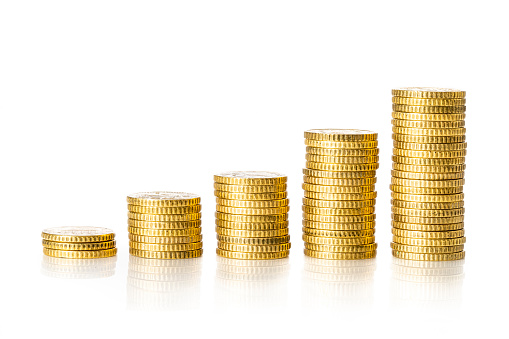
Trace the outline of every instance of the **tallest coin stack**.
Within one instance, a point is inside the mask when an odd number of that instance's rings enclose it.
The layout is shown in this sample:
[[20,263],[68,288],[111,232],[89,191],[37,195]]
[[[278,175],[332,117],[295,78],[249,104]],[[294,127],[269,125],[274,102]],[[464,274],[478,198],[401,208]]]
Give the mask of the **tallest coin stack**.
[[392,91],[393,112],[392,116],[394,147],[391,187],[392,193],[392,221],[393,241],[391,245],[394,256],[402,259],[436,261],[464,259],[464,198],[463,191],[466,149],[464,121],[465,117],[465,91],[437,88],[400,88]]

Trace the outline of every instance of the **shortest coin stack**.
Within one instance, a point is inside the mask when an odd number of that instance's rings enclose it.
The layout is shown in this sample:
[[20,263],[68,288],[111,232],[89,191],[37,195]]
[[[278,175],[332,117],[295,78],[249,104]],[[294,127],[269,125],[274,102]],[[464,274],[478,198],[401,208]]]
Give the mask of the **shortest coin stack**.
[[157,191],[132,194],[127,197],[128,209],[129,253],[134,256],[153,259],[183,259],[200,257],[202,255],[201,212],[200,197],[195,194],[176,192]]
[[115,256],[117,252],[114,232],[110,229],[97,227],[57,227],[43,230],[42,234],[43,254],[53,257],[76,259],[86,259],[101,258]]
[[242,171],[224,173],[214,176],[215,183],[216,209],[216,228],[218,243],[217,254],[223,257],[234,259],[280,259],[288,256],[290,248],[290,237],[288,231],[288,220],[289,202],[287,198],[286,185],[287,177],[281,174],[269,172]]

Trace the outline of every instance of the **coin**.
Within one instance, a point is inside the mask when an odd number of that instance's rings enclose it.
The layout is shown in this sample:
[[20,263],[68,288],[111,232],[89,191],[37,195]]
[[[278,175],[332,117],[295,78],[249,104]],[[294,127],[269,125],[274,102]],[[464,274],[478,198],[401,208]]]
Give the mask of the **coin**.
[[378,169],[379,165],[378,163],[362,164],[335,164],[325,163],[306,161],[306,168],[323,171],[372,171]]
[[456,165],[460,165],[465,163],[465,157],[449,158],[437,158],[439,159],[431,158],[415,158],[405,157],[393,155],[392,160],[396,163],[411,165],[418,166],[433,166]]
[[336,223],[356,223],[371,222],[375,220],[376,216],[375,214],[363,215],[349,215],[345,216],[331,215],[322,215],[308,214],[304,213],[303,218],[310,221]]
[[128,211],[137,213],[148,214],[157,214],[155,215],[162,214],[184,214],[197,213],[201,211],[201,205],[184,206],[174,207],[158,207],[146,206],[132,205],[128,204]]
[[113,240],[115,238],[115,234],[111,229],[99,227],[81,226],[67,226],[65,227],[57,227],[44,229],[42,232],[42,238],[46,240],[58,242],[66,242],[68,243],[73,242],[77,243],[94,242],[100,242]]
[[464,172],[448,173],[429,173],[411,172],[407,172],[395,170],[392,170],[391,173],[393,177],[416,180],[449,180],[462,179],[464,176]]
[[357,157],[372,156],[376,156],[380,153],[378,148],[353,149],[338,148],[334,149],[328,148],[321,148],[308,146],[305,151],[310,154],[322,156],[343,157]]
[[459,151],[464,150],[468,147],[466,142],[454,143],[440,144],[412,143],[393,141],[393,148],[412,150],[417,151]]
[[287,192],[260,193],[235,193],[215,190],[214,192],[215,196],[222,199],[237,200],[251,200],[255,201],[274,200],[287,199]]
[[304,191],[304,196],[305,198],[321,200],[366,200],[375,199],[377,196],[377,192],[359,193],[334,194],[330,193],[316,192]]
[[303,173],[308,177],[326,178],[337,179],[344,179],[367,178],[374,178],[376,175],[376,170],[365,171],[361,171],[339,172],[324,171],[309,169],[303,169]]
[[400,178],[395,178],[393,177],[391,181],[392,184],[401,186],[416,187],[438,188],[459,187],[465,185],[465,179],[447,180],[415,180]]
[[288,206],[289,202],[289,199],[269,200],[260,201],[246,200],[232,200],[226,199],[216,198],[216,203],[219,205],[240,208],[272,208],[279,207]]
[[436,129],[459,128],[465,127],[465,121],[414,121],[406,120],[392,119],[392,125],[397,127],[410,128],[415,128]]
[[193,243],[202,242],[202,235],[184,236],[168,236],[164,237],[160,236],[155,237],[153,236],[144,236],[133,234],[129,234],[129,240],[136,242],[142,243],[165,244],[172,244]]
[[351,209],[343,208],[328,208],[310,207],[304,205],[302,208],[304,212],[308,214],[327,215],[346,215],[344,216],[353,215],[360,215],[373,214],[376,208],[372,207],[352,208]]
[[393,236],[393,242],[400,244],[413,246],[434,247],[442,247],[463,245],[466,241],[465,237],[454,238],[450,239],[445,238],[437,239],[408,238],[403,237]]
[[314,244],[305,242],[304,245],[306,249],[314,251],[325,252],[343,252],[352,253],[369,252],[373,251],[377,249],[377,244],[359,245],[342,246],[338,245],[337,246],[333,245],[326,245]]
[[201,225],[201,220],[185,221],[166,221],[156,222],[128,219],[128,226],[132,227],[152,229],[186,229],[200,227]]
[[464,214],[465,210],[464,208],[439,210],[437,209],[425,210],[427,209],[411,209],[395,207],[392,207],[392,212],[396,214],[411,216],[424,217],[450,217],[459,216]]
[[462,222],[457,223],[441,224],[417,224],[401,222],[393,221],[391,223],[394,228],[413,231],[435,232],[450,231],[460,230],[464,228],[464,223]]
[[218,235],[221,235],[233,237],[261,238],[277,237],[282,236],[286,236],[289,232],[288,228],[277,229],[257,230],[232,229],[220,227],[216,227],[216,231]]
[[348,179],[342,179],[320,178],[304,176],[304,183],[316,185],[329,186],[361,186],[374,185],[376,182],[376,178],[370,178]]
[[216,205],[216,210],[219,212],[231,214],[250,215],[256,216],[257,215],[276,215],[288,213],[290,208],[287,206],[271,208],[238,208],[219,205]]
[[137,220],[148,221],[158,222],[179,221],[190,221],[197,220],[201,219],[201,213],[179,214],[158,215],[150,214],[145,214],[130,212],[128,212],[128,218]]
[[273,245],[255,245],[235,244],[220,242],[218,242],[218,249],[229,251],[238,252],[280,252],[288,250],[291,248],[291,244],[289,243]]
[[146,206],[163,207],[167,207],[186,206],[195,205],[200,203],[200,197],[196,194],[180,192],[156,191],[154,192],[144,192],[132,194],[128,195],[127,200],[128,204]]
[[443,137],[452,136],[461,136],[466,134],[466,128],[458,128],[438,129],[434,129],[428,128],[430,129],[420,128],[408,128],[392,126],[394,127],[392,129],[393,133],[406,135],[423,136]]
[[319,140],[305,139],[305,145],[307,146],[319,148],[338,149],[367,149],[376,148],[378,145],[378,141],[350,142],[345,142],[327,141]]
[[428,254],[410,253],[398,251],[393,251],[393,256],[403,259],[410,260],[433,261],[442,261],[459,260],[465,258],[465,252],[450,253],[442,254]]
[[448,202],[419,202],[399,200],[394,199],[390,201],[394,207],[404,208],[408,209],[431,210],[445,210],[462,208],[464,205],[464,201]]
[[393,163],[393,169],[396,170],[408,172],[427,173],[434,173],[438,174],[443,173],[459,173],[464,171],[466,167],[466,164],[452,165],[436,165],[438,166],[430,165],[421,166],[417,165],[409,165],[403,164]]
[[156,237],[180,236],[190,236],[197,235],[201,234],[202,229],[199,227],[183,229],[149,229],[145,228],[129,227],[128,229],[129,233],[138,235]]
[[341,194],[354,193],[356,194],[373,192],[375,189],[375,185],[357,186],[330,186],[316,185],[304,183],[302,186],[303,189],[307,191],[316,192],[336,194]]
[[457,194],[443,195],[436,195],[414,194],[404,194],[393,192],[391,192],[392,199],[407,201],[422,202],[422,203],[427,202],[455,202],[464,200],[464,193]]
[[267,193],[279,192],[286,191],[287,187],[287,184],[271,185],[233,185],[217,183],[214,183],[214,189],[218,191],[223,191],[235,193],[248,193],[252,194]]
[[458,187],[436,188],[431,188],[413,187],[403,186],[391,184],[390,189],[394,192],[407,194],[426,195],[450,195],[464,192],[463,191],[463,186]]
[[392,139],[396,141],[408,143],[437,143],[441,144],[454,143],[461,143],[466,141],[466,135],[444,136],[437,136],[415,135],[403,134],[393,133]]
[[307,220],[303,220],[303,226],[307,228],[311,228],[320,230],[341,231],[356,231],[373,229],[375,226],[375,221],[369,222],[346,223],[334,222],[318,222]]
[[420,106],[412,105],[392,104],[393,111],[398,112],[412,113],[431,114],[451,114],[449,113],[455,114],[464,113],[466,110],[466,106],[463,105],[459,106]]
[[392,118],[395,119],[405,120],[418,121],[460,121],[466,119],[466,114],[462,113],[454,114],[455,113],[441,114],[434,114],[416,113],[396,112],[392,112]]
[[391,219],[397,222],[416,224],[451,224],[460,223],[464,221],[464,215],[452,217],[414,217],[396,214],[393,214]]
[[288,256],[290,252],[289,250],[278,252],[235,252],[221,249],[217,247],[216,254],[223,257],[228,258],[234,259],[249,260],[258,260],[277,259],[284,258]]
[[441,253],[451,253],[460,252],[464,250],[464,245],[448,246],[416,246],[404,245],[391,242],[391,248],[396,251],[400,251],[414,253],[436,254]]
[[392,98],[392,103],[399,105],[422,106],[462,106],[466,104],[466,100],[462,98],[444,99],[440,98],[434,99],[436,98],[415,98],[397,97],[397,96]]
[[392,90],[392,95],[397,97],[420,98],[436,98],[440,99],[453,98],[465,98],[467,92],[454,89],[443,88],[427,87],[405,87]]
[[145,258],[156,259],[184,259],[200,257],[203,253],[203,250],[201,249],[189,251],[173,251],[169,252],[155,251],[150,251],[138,250],[133,248],[129,248],[129,253],[134,256]]
[[322,252],[304,249],[304,255],[315,258],[331,260],[353,260],[368,259],[376,257],[376,251],[365,252],[357,253],[349,253],[341,252],[337,253],[329,252]]
[[233,222],[217,219],[216,220],[216,225],[221,227],[234,229],[245,230],[267,230],[287,228],[289,224],[289,221],[271,222]]
[[116,243],[114,240],[112,241],[80,243],[76,243],[56,242],[43,239],[42,243],[45,248],[67,251],[94,251],[115,248]]
[[145,251],[179,251],[177,252],[185,251],[189,251],[201,249],[203,246],[203,242],[189,243],[168,244],[152,243],[142,243],[130,241],[129,243],[129,247],[135,249]]
[[305,157],[307,161],[334,164],[367,164],[376,163],[380,160],[378,156],[324,156],[312,154],[307,153]]
[[116,248],[107,249],[103,250],[89,251],[73,251],[57,250],[43,247],[43,252],[44,254],[52,257],[56,257],[74,259],[84,259],[101,258],[114,256],[118,253]]
[[410,238],[429,239],[440,239],[455,238],[459,238],[464,237],[465,231],[462,229],[454,231],[413,231],[401,229],[393,228],[392,231],[393,235],[400,237]]
[[354,201],[355,200],[345,201],[317,200],[315,199],[303,198],[303,205],[306,206],[324,208],[341,208],[352,209],[359,208],[370,207],[375,205],[376,201],[375,199],[364,200]]
[[220,235],[217,235],[217,240],[221,242],[236,244],[257,245],[272,245],[289,243],[290,239],[289,235],[284,236],[272,237],[267,237],[263,238],[259,237],[236,237]]
[[304,137],[307,139],[328,141],[343,142],[347,142],[372,141],[377,140],[377,133],[371,131],[354,129],[313,129],[304,132]]
[[467,154],[466,150],[448,151],[420,151],[403,149],[393,148],[393,155],[400,156],[416,158],[464,158]]
[[234,222],[277,222],[284,221],[288,220],[288,213],[283,214],[265,215],[240,215],[217,212],[215,214],[217,219]]
[[339,245],[343,246],[358,245],[362,245],[373,244],[375,241],[375,237],[368,237],[346,238],[336,238],[338,237],[333,238],[321,237],[311,236],[304,234],[302,240],[309,243],[325,245],[332,245],[336,246]]
[[372,237],[375,233],[375,229],[371,229],[352,231],[344,231],[324,230],[312,228],[304,227],[302,229],[304,234],[316,237],[344,238]]
[[232,171],[230,172],[224,172],[220,174],[214,176],[214,181],[218,183],[233,185],[275,185],[282,184],[286,183],[287,179],[285,175],[278,173],[273,172],[257,171]]

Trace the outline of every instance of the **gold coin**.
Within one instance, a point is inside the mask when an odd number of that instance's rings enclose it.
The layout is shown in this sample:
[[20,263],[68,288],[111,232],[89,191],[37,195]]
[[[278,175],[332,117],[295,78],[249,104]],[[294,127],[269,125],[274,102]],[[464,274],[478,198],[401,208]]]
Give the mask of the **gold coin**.
[[232,222],[216,219],[216,225],[220,227],[243,230],[257,230],[261,231],[266,230],[275,230],[284,228],[288,228],[289,222],[288,221],[274,222]]
[[464,172],[448,173],[430,173],[410,172],[406,172],[402,171],[392,170],[391,173],[393,177],[416,180],[449,180],[462,179],[464,176]]
[[273,245],[289,243],[290,239],[290,235],[275,237],[267,237],[263,238],[259,237],[254,237],[250,238],[246,237],[234,237],[221,235],[217,235],[217,240],[221,242],[235,244],[258,245]]
[[434,166],[455,165],[460,165],[465,163],[465,157],[449,158],[415,158],[405,157],[393,155],[392,160],[396,163],[411,165],[418,166]]
[[375,206],[376,200],[374,199],[354,201],[342,201],[320,200],[305,198],[303,198],[303,205],[306,206],[324,208],[344,208],[349,209],[369,207]]
[[260,260],[279,259],[284,258],[289,256],[290,251],[288,250],[280,252],[236,252],[224,250],[217,248],[216,250],[216,254],[222,257],[233,259],[248,260]]
[[366,149],[377,148],[378,144],[378,141],[353,142],[345,142],[327,141],[319,140],[305,139],[305,145],[308,146],[317,148],[340,149]]
[[380,153],[378,148],[362,149],[358,149],[338,148],[334,149],[322,148],[307,146],[305,151],[309,154],[322,156],[343,157],[355,157],[376,156]]
[[269,200],[260,201],[246,200],[232,200],[226,199],[216,198],[216,204],[224,206],[239,208],[271,208],[288,206],[289,202],[289,199]]
[[424,165],[426,166],[410,165],[393,163],[393,169],[406,172],[429,173],[434,173],[438,174],[445,173],[458,173],[463,172],[466,168],[466,164],[452,165],[444,165],[432,166]]
[[201,220],[185,221],[180,221],[158,222],[142,221],[140,220],[128,219],[128,226],[132,227],[152,229],[186,229],[200,227],[201,225]]
[[399,200],[407,201],[420,202],[424,203],[425,202],[429,203],[442,202],[455,202],[464,200],[464,193],[457,194],[445,195],[430,195],[408,194],[404,194],[393,192],[391,192],[392,199]]
[[346,238],[334,238],[320,237],[310,236],[303,233],[303,241],[314,244],[327,245],[340,246],[363,245],[373,244],[375,241],[375,237],[368,237]]
[[452,217],[414,217],[395,214],[392,214],[392,219],[396,222],[408,223],[413,224],[451,224],[460,223],[464,221],[464,215]]
[[466,118],[466,114],[462,113],[454,114],[455,113],[443,114],[432,114],[416,113],[396,112],[392,112],[392,118],[395,119],[413,121],[461,121]]
[[391,221],[391,225],[395,228],[405,230],[413,231],[432,232],[454,231],[459,230],[464,228],[464,222],[449,224],[432,224],[434,225],[418,224],[407,223],[401,222]]
[[200,257],[203,253],[202,249],[187,251],[173,251],[169,252],[157,251],[150,251],[138,250],[133,248],[129,248],[129,253],[134,256],[139,257],[153,259],[182,259],[195,258]]
[[410,253],[397,251],[393,251],[393,256],[399,258],[407,260],[431,261],[443,261],[460,260],[465,258],[465,252],[461,252],[446,254],[428,254]]
[[467,149],[467,143],[465,142],[456,143],[440,144],[433,144],[413,143],[409,143],[403,142],[393,141],[394,148],[411,150],[418,151],[437,151],[441,152],[446,151],[450,152],[453,151],[461,151]]
[[283,214],[265,215],[240,215],[217,212],[215,214],[217,219],[234,222],[279,222],[288,220],[288,213]]
[[351,209],[341,208],[328,208],[310,207],[303,205],[302,208],[303,212],[308,214],[327,215],[360,215],[373,214],[376,208],[372,207],[352,208]]
[[392,89],[392,95],[397,97],[420,98],[425,98],[448,99],[465,98],[467,92],[454,89],[441,88],[425,87],[408,87],[404,88]]
[[403,149],[393,148],[393,155],[400,156],[416,158],[464,158],[467,152],[466,150],[450,151],[419,151]]
[[418,187],[436,188],[459,187],[465,185],[465,179],[447,180],[413,180],[409,179],[397,178],[393,177],[391,180],[392,184],[401,186]]
[[91,251],[104,250],[108,249],[115,248],[116,244],[115,240],[111,241],[88,243],[74,243],[56,242],[43,239],[41,244],[46,248],[65,251]]
[[180,214],[166,215],[140,214],[140,213],[128,212],[128,218],[137,220],[157,222],[178,221],[188,221],[197,220],[201,219],[201,213]]
[[452,238],[433,239],[411,238],[407,238],[403,237],[393,236],[393,242],[396,243],[405,245],[427,247],[443,247],[463,245],[466,241],[465,237],[456,238]]
[[171,207],[186,206],[195,205],[200,203],[200,197],[196,194],[180,192],[157,191],[153,192],[144,192],[132,194],[127,197],[128,204],[144,206],[163,207]]
[[325,163],[306,161],[306,168],[323,171],[338,171],[336,172],[345,171],[371,171],[375,170],[379,168],[379,163],[361,164],[335,164]]
[[304,136],[306,139],[317,140],[329,141],[342,142],[358,142],[373,141],[377,140],[377,133],[370,131],[365,130],[349,129],[313,129],[304,132]]
[[375,199],[377,196],[377,192],[359,193],[355,193],[337,194],[317,192],[304,191],[304,196],[305,198],[321,200],[366,200]]
[[193,243],[202,242],[202,235],[184,236],[169,236],[163,237],[159,236],[155,237],[151,236],[144,236],[133,234],[129,234],[129,240],[140,243],[164,244],[176,244]]
[[321,215],[309,214],[303,213],[303,219],[311,221],[330,223],[358,223],[371,222],[375,220],[376,216],[375,214],[363,215],[350,215],[346,216],[328,215]]
[[256,253],[263,252],[281,252],[289,250],[291,247],[291,243],[272,245],[245,245],[226,243],[222,242],[218,242],[218,249],[235,252],[258,252]]
[[391,242],[391,248],[396,251],[400,251],[414,253],[436,254],[441,253],[451,253],[460,252],[464,250],[464,245],[448,246],[416,246],[404,245]]
[[339,246],[331,245],[324,245],[308,243],[304,243],[305,248],[312,251],[327,252],[343,252],[352,253],[369,252],[373,251],[377,249],[377,244],[359,245],[342,246],[338,245]]
[[252,194],[267,193],[279,192],[286,191],[287,187],[287,184],[271,185],[231,185],[218,183],[214,183],[214,189],[218,191],[223,191],[235,193],[248,193]]
[[390,189],[394,192],[407,194],[426,195],[448,195],[455,194],[463,192],[463,186],[458,187],[436,188],[432,188],[412,187],[396,185],[391,184]]
[[395,207],[392,207],[392,213],[409,216],[424,217],[452,217],[464,215],[465,210],[464,208],[452,209],[441,210],[435,209],[428,210],[424,209],[411,209]]
[[315,251],[304,249],[304,254],[307,256],[320,259],[335,260],[355,260],[368,259],[376,257],[376,251],[357,253],[343,253],[323,252]]
[[359,186],[328,186],[316,185],[304,183],[302,186],[303,189],[307,191],[316,192],[336,194],[357,193],[367,193],[375,191],[375,185]]
[[43,253],[48,256],[55,257],[73,259],[89,259],[111,257],[117,255],[117,248],[113,248],[109,249],[92,251],[68,251],[52,249],[47,248],[43,247]]
[[466,110],[466,106],[462,105],[463,106],[419,106],[409,105],[393,104],[393,111],[398,112],[412,113],[431,114],[455,114],[464,113]]
[[410,209],[429,210],[448,210],[462,208],[464,205],[464,201],[448,202],[417,202],[411,201],[397,200],[393,199],[391,202],[394,207]]
[[128,204],[128,211],[137,213],[162,215],[165,214],[184,214],[197,213],[201,211],[201,205],[197,205],[177,207],[158,207],[146,206],[132,205]]
[[264,238],[284,236],[288,235],[289,231],[288,228],[277,229],[257,230],[230,229],[220,227],[216,227],[216,231],[218,235],[233,237],[259,238]]
[[437,129],[411,128],[397,127],[392,128],[393,133],[406,135],[423,136],[434,136],[434,137],[438,136],[442,137],[447,136],[461,136],[466,134],[466,128],[459,128]]
[[303,220],[302,223],[304,227],[318,230],[339,231],[354,231],[369,230],[375,228],[375,222],[366,222],[350,223],[328,222],[318,222],[306,220]]
[[215,190],[214,193],[217,198],[233,200],[248,200],[257,201],[274,200],[287,199],[287,192],[260,193],[235,193]]
[[466,104],[466,100],[461,98],[456,99],[426,98],[415,98],[397,97],[393,97],[392,100],[393,103],[399,105],[423,106],[463,106]]
[[115,237],[115,233],[110,229],[100,227],[78,226],[68,226],[64,227],[57,227],[44,229],[42,232],[42,238],[46,240],[57,242],[77,243],[94,242],[101,242],[113,240]]
[[306,160],[312,162],[316,162],[334,164],[367,164],[376,163],[380,160],[378,156],[362,156],[358,157],[354,156],[341,156],[337,157],[333,156],[324,156],[312,154],[307,153],[305,156]]
[[154,237],[158,237],[181,236],[190,236],[197,235],[201,234],[202,229],[199,227],[183,229],[149,229],[145,228],[129,227],[128,230],[129,233],[138,235]]
[[337,179],[353,179],[370,178],[374,178],[376,175],[376,170],[364,171],[337,172],[325,171],[316,170],[310,169],[303,169],[304,175],[308,177],[326,178]]
[[214,175],[214,181],[218,183],[233,185],[276,185],[283,184],[287,182],[287,177],[282,174],[273,172],[257,171],[234,171],[222,173],[218,175]]
[[371,237],[375,234],[375,229],[370,229],[354,231],[337,231],[323,230],[305,227],[302,228],[304,234],[311,236],[317,237],[338,238],[350,238],[367,237]]
[[150,243],[141,243],[137,242],[129,241],[129,247],[135,249],[143,251],[156,251],[156,252],[160,251],[164,252],[165,251],[175,251],[179,252],[186,251],[191,251],[200,249],[204,246],[202,242],[191,243],[171,244],[164,244],[156,243],[158,244]]
[[446,136],[430,136],[414,135],[402,134],[392,133],[392,139],[396,141],[408,143],[429,143],[434,144],[432,143],[444,144],[461,143],[466,141],[466,135]]
[[464,229],[453,231],[414,231],[394,228],[392,230],[393,235],[400,237],[410,238],[429,239],[446,239],[459,238],[464,237],[465,232]]
[[304,183],[313,184],[313,185],[332,186],[336,185],[337,186],[361,186],[374,185],[376,182],[376,178],[350,178],[342,179],[322,178],[316,177],[304,176]]
[[406,120],[392,119],[392,125],[397,127],[410,128],[415,128],[436,129],[460,128],[465,127],[465,121],[416,121]]
[[271,208],[238,208],[219,205],[216,205],[216,210],[219,212],[231,214],[250,215],[265,215],[284,214],[289,212],[290,207],[288,206],[279,207]]

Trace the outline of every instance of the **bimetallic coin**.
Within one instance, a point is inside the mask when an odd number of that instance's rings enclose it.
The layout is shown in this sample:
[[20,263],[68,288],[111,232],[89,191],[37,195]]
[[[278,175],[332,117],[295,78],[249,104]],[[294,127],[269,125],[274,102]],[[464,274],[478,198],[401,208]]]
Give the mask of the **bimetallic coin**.
[[285,175],[278,173],[273,172],[257,171],[232,171],[230,172],[224,172],[220,174],[214,176],[214,181],[218,183],[233,185],[273,185],[282,184],[286,183],[287,179]]
[[406,194],[425,195],[450,195],[464,192],[463,191],[463,186],[458,187],[436,188],[432,188],[412,187],[396,185],[391,184],[390,189],[394,192]]
[[148,214],[157,214],[155,215],[162,214],[184,214],[197,213],[201,211],[201,205],[197,204],[197,205],[188,206],[170,207],[160,207],[144,206],[134,205],[128,204],[128,211],[137,213]]
[[69,251],[94,251],[115,248],[116,244],[115,240],[111,241],[98,242],[90,243],[91,242],[85,243],[74,243],[56,242],[43,239],[41,244],[46,248],[58,250]]
[[391,184],[402,186],[416,187],[433,188],[438,188],[459,187],[465,185],[465,179],[447,180],[414,180],[401,178],[397,178],[393,177],[391,180]]
[[397,105],[425,106],[463,106],[466,104],[466,100],[462,98],[445,99],[439,98],[414,98],[398,97],[396,96],[392,98],[392,102]]
[[407,215],[405,216],[428,217],[452,217],[464,215],[465,210],[464,208],[452,209],[441,210],[435,209],[428,210],[424,209],[411,209],[395,207],[393,205],[392,210],[393,214]]
[[338,253],[330,252],[325,252],[315,251],[307,249],[304,249],[304,254],[307,256],[320,259],[335,260],[353,260],[368,259],[376,257],[376,249],[375,251],[355,253],[337,252]]
[[193,243],[202,242],[202,235],[184,236],[168,236],[164,237],[160,236],[155,237],[151,236],[144,236],[133,234],[129,234],[129,240],[136,242],[142,243],[165,244],[174,244]]
[[179,251],[181,252],[175,251],[168,252],[156,251],[150,251],[138,250],[133,248],[129,248],[129,253],[134,256],[139,257],[153,259],[182,259],[195,258],[199,257],[203,254],[203,250],[201,249],[189,251]]
[[369,222],[348,223],[332,222],[320,222],[305,220],[302,221],[303,226],[307,228],[311,228],[319,230],[340,231],[356,231],[373,229],[375,226],[375,221]]
[[215,215],[217,219],[234,222],[279,222],[288,220],[288,214],[261,215],[241,215],[216,212]]
[[180,221],[190,221],[197,220],[201,219],[201,213],[179,214],[158,215],[150,214],[145,214],[130,212],[128,212],[128,218],[137,220],[157,222]]
[[196,194],[180,192],[156,191],[152,192],[144,192],[128,195],[127,200],[129,204],[145,206],[164,207],[169,207],[184,206],[195,205],[200,203],[200,197]]
[[406,120],[392,119],[392,125],[397,127],[410,128],[415,128],[436,129],[459,128],[465,127],[465,121],[414,121]]
[[465,259],[465,252],[450,253],[438,254],[427,254],[411,253],[393,250],[392,253],[394,257],[403,259],[408,260],[433,261],[447,261]]
[[374,207],[351,208],[352,209],[342,208],[328,208],[310,207],[304,205],[302,208],[303,212],[308,214],[327,215],[346,215],[344,216],[353,215],[363,215],[372,214],[376,211]]
[[414,231],[394,228],[392,230],[393,235],[399,237],[411,238],[428,239],[446,239],[459,238],[464,237],[465,231],[462,229],[454,231]]
[[302,188],[307,191],[316,192],[336,194],[361,193],[367,193],[375,191],[375,185],[357,186],[331,186],[315,185],[311,184],[303,183]]
[[231,229],[220,227],[216,227],[217,235],[235,237],[258,238],[264,238],[284,236],[288,235],[289,231],[288,228],[275,229],[261,230],[251,230],[235,229]]
[[464,228],[464,222],[457,223],[441,224],[417,224],[407,223],[403,222],[391,221],[391,225],[395,228],[405,230],[411,231],[434,232],[453,231],[460,230]]
[[375,199],[377,196],[377,192],[359,193],[334,194],[330,193],[314,192],[308,191],[304,191],[304,196],[305,198],[321,200],[366,200]]
[[379,163],[361,164],[335,164],[316,162],[306,161],[306,168],[315,170],[324,171],[334,171],[338,172],[343,171],[371,171],[375,170],[379,168]]
[[350,142],[346,141],[346,142],[327,141],[321,140],[305,139],[305,145],[308,146],[317,148],[338,149],[366,149],[377,148],[378,144],[378,141],[364,141],[356,142],[358,141]]
[[393,150],[393,155],[400,156],[416,158],[464,158],[468,152],[466,150],[448,151],[419,151],[403,149],[395,148]]
[[411,172],[407,172],[395,170],[392,170],[391,173],[393,177],[408,179],[417,180],[451,180],[460,179],[464,178],[464,172],[448,173],[431,173]]
[[224,206],[239,208],[271,208],[288,206],[289,202],[289,199],[269,200],[258,201],[248,200],[235,200],[216,198],[216,204]]
[[349,129],[313,129],[304,132],[304,137],[307,139],[328,141],[343,142],[351,142],[368,141],[372,141],[377,140],[377,133],[370,131],[365,130]]
[[314,251],[325,252],[343,252],[352,253],[369,252],[373,251],[377,249],[377,244],[359,245],[342,246],[338,245],[337,246],[333,245],[326,245],[314,244],[305,242],[304,245],[306,249]]
[[378,148],[353,149],[343,148],[329,149],[331,148],[321,148],[308,146],[305,151],[309,154],[322,156],[343,157],[357,157],[374,156],[378,156],[379,152]]
[[392,95],[397,97],[418,98],[425,98],[448,99],[465,98],[466,92],[461,90],[444,88],[426,87],[404,87],[392,90]]
[[202,229],[199,227],[183,229],[149,229],[145,228],[129,227],[128,229],[129,233],[138,235],[155,237],[184,236],[190,236],[197,235],[201,234]]
[[322,208],[349,209],[355,209],[375,206],[376,199],[363,200],[353,201],[355,200],[344,201],[320,200],[305,198],[303,198],[303,205],[306,206]]
[[303,171],[304,175],[308,177],[324,178],[339,179],[351,179],[370,178],[374,178],[376,175],[376,170],[364,171],[356,171],[340,172],[324,171],[309,169],[305,168]]
[[46,240],[57,242],[68,242],[66,243],[74,242],[78,243],[93,242],[100,242],[113,240],[115,237],[113,230],[107,228],[84,226],[68,226],[64,227],[57,227],[44,229],[42,232],[42,238]]
[[435,143],[442,144],[457,143],[461,143],[466,141],[466,135],[442,136],[417,135],[402,134],[394,133],[393,132],[392,139],[396,141],[408,143],[429,143],[433,144]]
[[439,239],[433,239],[411,238],[407,238],[403,237],[393,236],[393,242],[400,244],[413,246],[434,247],[443,247],[463,245],[466,241],[465,237],[454,238],[450,239],[443,238]]
[[289,250],[278,252],[235,252],[221,249],[217,248],[216,250],[216,254],[222,257],[234,259],[249,260],[260,260],[279,259],[288,257],[290,252]]
[[287,190],[287,184],[271,185],[233,185],[217,183],[214,183],[214,189],[218,191],[222,191],[234,193],[247,193],[254,194],[265,193],[282,192]]
[[284,214],[289,212],[290,207],[288,206],[269,208],[240,208],[224,206],[220,205],[216,205],[216,210],[219,212],[231,214],[250,215],[256,216],[257,215],[275,215]]
[[233,200],[248,200],[257,201],[274,200],[287,199],[287,192],[259,193],[235,193],[215,190],[214,193],[217,198]]
[[364,245],[373,244],[375,241],[375,237],[368,237],[346,238],[332,238],[322,237],[310,236],[303,233],[303,241],[314,244],[328,245],[339,246]]
[[186,229],[200,227],[201,225],[201,220],[183,221],[168,221],[156,222],[136,220],[132,219],[128,219],[128,226],[133,227],[139,228],[156,229],[154,230],[161,229],[161,230],[168,229],[168,230],[175,229],[175,230],[182,229]]
[[229,251],[238,252],[264,252],[266,253],[288,251],[291,247],[290,243],[274,245],[245,245],[226,243],[222,242],[218,242],[218,249]]
[[363,215],[349,215],[345,216],[331,215],[319,215],[303,213],[303,219],[306,220],[319,222],[330,223],[358,223],[371,222],[375,220],[376,216],[375,214]]
[[236,244],[255,245],[273,245],[289,243],[290,239],[290,235],[275,237],[267,237],[263,238],[259,237],[236,237],[220,235],[217,235],[217,240],[221,242]]
[[129,243],[129,247],[135,249],[145,251],[189,251],[201,249],[203,246],[203,242],[190,243],[174,244],[146,243],[142,243],[130,241]]
[[428,210],[445,210],[458,209],[464,207],[464,201],[448,202],[419,202],[399,200],[392,199],[391,202],[394,207],[407,209]]
[[444,253],[451,253],[460,252],[464,250],[464,245],[448,246],[416,246],[404,245],[391,242],[391,248],[396,251],[408,252],[413,253],[433,254]]
[[275,222],[234,222],[216,219],[215,224],[220,227],[242,230],[257,230],[261,231],[266,230],[275,230],[284,228],[288,228],[289,222],[287,221]]
[[74,259],[86,259],[101,258],[114,256],[118,253],[116,248],[107,249],[103,250],[89,251],[73,251],[57,250],[43,247],[43,253],[48,256],[55,257]]
[[466,118],[466,114],[462,113],[454,114],[455,113],[441,114],[434,114],[416,113],[396,112],[392,112],[392,118],[395,119],[414,121],[461,121]]
[[454,224],[464,222],[464,215],[452,217],[414,217],[396,214],[392,214],[392,220],[396,222],[415,224]]
[[307,235],[316,237],[337,238],[351,238],[368,237],[372,237],[375,233],[375,228],[371,229],[352,231],[338,231],[322,230],[313,228],[303,227],[302,229],[304,234]]
[[334,164],[367,164],[378,163],[380,157],[376,156],[324,156],[312,154],[306,154],[305,157],[307,161],[314,162]]

